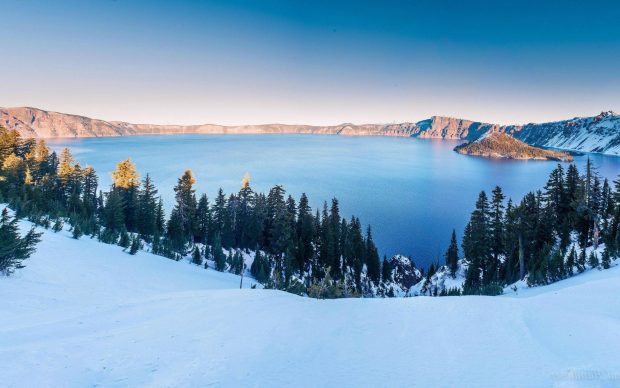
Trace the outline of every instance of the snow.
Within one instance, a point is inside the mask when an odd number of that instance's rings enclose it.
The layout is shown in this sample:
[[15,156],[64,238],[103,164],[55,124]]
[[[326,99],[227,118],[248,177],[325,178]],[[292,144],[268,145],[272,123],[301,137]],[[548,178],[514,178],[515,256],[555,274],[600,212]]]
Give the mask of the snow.
[[579,152],[593,152],[619,156],[620,152],[620,116],[612,111],[607,111],[593,117],[576,118],[569,120],[538,124],[531,124],[519,129],[514,135],[519,139],[533,145]]
[[620,266],[601,271],[592,270],[561,282],[500,297],[466,297],[315,300],[273,290],[239,289],[239,277],[141,252],[132,257],[120,248],[85,238],[74,240],[66,230],[57,234],[46,230],[37,252],[13,276],[0,278],[0,372],[3,387],[73,387],[96,386],[114,387],[295,386],[457,386],[462,387],[620,385],[618,350],[620,341]]

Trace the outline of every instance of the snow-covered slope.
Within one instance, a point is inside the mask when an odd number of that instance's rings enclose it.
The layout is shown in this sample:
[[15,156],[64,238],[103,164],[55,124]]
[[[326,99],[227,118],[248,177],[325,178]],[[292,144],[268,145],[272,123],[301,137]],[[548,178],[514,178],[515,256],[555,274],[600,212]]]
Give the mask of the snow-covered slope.
[[596,152],[614,155],[620,155],[620,115],[608,110],[594,117],[574,118],[570,120],[538,124],[530,124],[520,127],[515,127],[513,135],[518,139],[531,145],[587,152]]
[[521,291],[517,297],[468,297],[314,300],[276,291],[256,289],[239,290],[239,278],[141,252],[132,257],[118,248],[87,239],[72,240],[67,232],[45,232],[38,250],[13,277],[0,278],[0,371],[2,387],[78,387],[91,386],[122,387],[215,386],[234,387],[333,386],[350,387],[373,386],[454,386],[464,387],[541,386],[583,383],[584,376],[594,383],[617,383],[620,366],[620,267],[586,273],[551,286]]

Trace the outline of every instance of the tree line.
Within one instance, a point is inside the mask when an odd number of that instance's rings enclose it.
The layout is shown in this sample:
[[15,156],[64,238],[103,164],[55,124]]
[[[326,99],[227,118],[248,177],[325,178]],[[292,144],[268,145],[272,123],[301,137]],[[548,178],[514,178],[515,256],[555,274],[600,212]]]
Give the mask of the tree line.
[[[611,183],[606,179],[602,179],[588,157],[584,173],[580,173],[576,165],[570,164],[566,169],[560,164],[551,172],[543,190],[527,193],[518,205],[506,199],[500,187],[496,187],[489,198],[484,191],[480,193],[462,238],[463,265],[466,269],[466,277],[462,292],[466,294],[500,294],[503,287],[526,277],[529,285],[541,285],[551,283],[584,271],[587,266],[594,268],[607,268],[620,255],[620,178]],[[458,267],[459,253],[454,231],[446,255],[446,266],[454,277]],[[605,244],[601,254],[595,253],[601,243]],[[586,247],[591,247],[590,254],[586,254]]]
[[133,254],[142,249],[177,260],[188,256],[194,264],[240,274],[245,270],[245,255],[255,256],[250,271],[257,281],[269,287],[300,293],[315,293],[322,297],[371,295],[391,274],[387,260],[381,261],[369,225],[364,229],[357,216],[346,219],[340,215],[339,201],[334,198],[320,209],[312,209],[305,193],[297,201],[278,184],[265,194],[253,191],[248,175],[243,178],[239,192],[226,195],[221,188],[213,199],[196,193],[194,176],[190,170],[184,172],[174,188],[175,203],[168,218],[161,197],[149,173],[142,180],[134,164],[129,159],[119,163],[112,174],[113,182],[108,191],[99,190],[97,173],[90,166],[82,167],[74,158],[69,149],[65,149],[58,155],[47,147],[44,140],[22,139],[17,131],[0,128],[0,202],[8,202],[18,218],[24,217],[37,224],[59,231],[67,221],[74,238],[87,235],[106,243],[121,245]]
[[[10,131],[0,126],[0,202],[8,202],[18,218],[24,217],[36,224],[59,232],[67,222],[74,239],[87,235],[109,244],[118,244],[134,255],[141,249],[176,260],[187,258],[196,265],[242,274],[248,257],[253,259],[249,270],[256,280],[268,287],[318,297],[391,295],[394,271],[386,257],[381,260],[369,225],[364,229],[358,217],[341,217],[339,202],[335,199],[313,210],[305,193],[297,201],[278,184],[265,194],[253,191],[248,175],[243,178],[238,192],[226,195],[221,188],[213,199],[196,193],[194,176],[190,170],[184,172],[174,188],[176,203],[167,217],[162,199],[149,173],[142,178],[130,159],[119,163],[112,175],[113,183],[107,191],[100,190],[97,175],[92,167],[83,167],[75,161],[69,149],[65,149],[58,155],[47,147],[44,140],[22,139],[17,131]],[[470,294],[499,294],[505,286],[525,278],[530,285],[548,284],[593,267],[607,268],[620,254],[620,179],[613,182],[602,179],[589,159],[582,175],[573,163],[565,169],[560,163],[551,173],[543,190],[528,193],[518,204],[506,198],[500,187],[494,189],[489,197],[484,191],[480,193],[459,245],[454,230],[446,255],[446,266],[432,265],[424,276],[429,280],[439,270],[449,271],[454,277],[460,266],[466,271],[463,289],[442,290],[445,295]],[[5,212],[0,222],[0,271],[8,273],[33,251],[40,235],[33,230],[23,237],[17,232],[16,221]],[[586,247],[596,248],[602,243],[606,244],[603,252],[586,254]]]

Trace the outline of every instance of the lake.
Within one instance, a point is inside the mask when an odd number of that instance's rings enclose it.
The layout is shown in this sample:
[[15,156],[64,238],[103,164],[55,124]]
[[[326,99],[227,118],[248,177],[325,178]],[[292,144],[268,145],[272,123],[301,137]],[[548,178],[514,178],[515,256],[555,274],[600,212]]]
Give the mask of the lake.
[[[382,254],[400,253],[412,256],[418,265],[427,265],[437,260],[441,261],[454,227],[460,237],[480,190],[486,190],[488,195],[495,185],[500,185],[506,194],[518,202],[526,192],[543,187],[556,162],[537,161],[494,160],[456,154],[452,150],[458,141],[381,137],[356,137],[309,135],[178,135],[174,136],[149,136],[48,140],[49,146],[57,151],[68,146],[82,165],[93,165],[100,177],[100,186],[107,190],[111,182],[111,173],[119,161],[131,157],[142,175],[150,172],[169,210],[174,202],[173,186],[184,170],[191,169],[197,178],[197,193],[205,192],[212,200],[221,186],[227,193],[238,191],[243,174],[250,173],[253,190],[267,192],[272,185],[281,184],[297,199],[305,191],[314,209],[336,196],[340,201],[343,216],[357,215],[363,223],[372,225],[375,240]],[[615,179],[620,171],[620,157],[591,154],[591,158],[603,177]],[[582,169],[588,156],[575,156],[575,163]]]

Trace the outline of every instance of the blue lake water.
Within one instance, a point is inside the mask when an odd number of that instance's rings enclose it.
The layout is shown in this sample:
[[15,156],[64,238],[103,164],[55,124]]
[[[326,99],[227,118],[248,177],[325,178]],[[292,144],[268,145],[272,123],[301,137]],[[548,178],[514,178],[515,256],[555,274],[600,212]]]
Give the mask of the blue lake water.
[[[91,164],[99,174],[101,187],[108,188],[111,182],[111,173],[119,161],[131,157],[142,175],[150,172],[169,209],[174,199],[173,187],[184,170],[191,169],[197,178],[197,191],[213,198],[221,186],[228,193],[238,191],[243,174],[250,173],[252,187],[257,191],[267,192],[274,184],[282,184],[297,200],[303,191],[308,195],[313,208],[322,206],[323,201],[336,197],[340,200],[342,214],[348,217],[352,214],[358,215],[363,223],[372,225],[375,239],[382,254],[400,253],[412,256],[420,266],[442,259],[453,227],[460,236],[480,190],[489,191],[499,184],[508,196],[518,200],[529,191],[543,187],[550,171],[556,166],[556,162],[496,160],[460,155],[452,151],[456,141],[379,137],[353,137],[305,135],[178,135],[49,140],[49,145],[56,150],[69,147],[82,165]],[[602,176],[615,179],[620,172],[620,157],[590,155]],[[581,169],[588,156],[577,156],[574,161]]]

